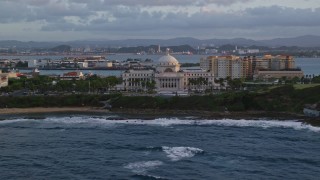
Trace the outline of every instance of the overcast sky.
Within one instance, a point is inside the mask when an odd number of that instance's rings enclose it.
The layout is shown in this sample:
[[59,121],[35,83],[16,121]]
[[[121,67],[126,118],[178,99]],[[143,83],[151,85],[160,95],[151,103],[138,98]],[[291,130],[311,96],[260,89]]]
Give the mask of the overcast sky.
[[320,0],[0,0],[0,40],[47,41],[90,40],[149,38],[167,39],[177,37],[192,37],[201,39],[218,38],[233,38],[240,37],[254,39],[268,39],[282,37],[293,37],[303,35],[320,35]]

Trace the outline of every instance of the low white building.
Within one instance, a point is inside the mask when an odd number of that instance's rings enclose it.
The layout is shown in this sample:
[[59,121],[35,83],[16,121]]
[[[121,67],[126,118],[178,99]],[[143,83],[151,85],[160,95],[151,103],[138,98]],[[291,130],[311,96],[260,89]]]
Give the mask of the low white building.
[[79,68],[88,68],[88,62],[77,62]]
[[28,68],[39,68],[44,67],[51,63],[51,60],[29,60],[28,63]]
[[112,62],[106,61],[97,61],[95,65],[95,67],[100,68],[111,68],[112,66]]
[[125,71],[122,75],[123,83],[123,89],[129,91],[145,90],[147,87],[147,83],[152,83],[154,79],[154,71],[152,70],[127,70],[129,71]]
[[262,70],[258,70],[256,71],[255,71],[253,76],[254,80],[260,80],[277,79],[283,79],[281,78],[286,77],[288,79],[292,79],[296,77],[300,79],[303,77],[304,77],[304,75],[303,71],[299,70],[283,71],[274,71]]

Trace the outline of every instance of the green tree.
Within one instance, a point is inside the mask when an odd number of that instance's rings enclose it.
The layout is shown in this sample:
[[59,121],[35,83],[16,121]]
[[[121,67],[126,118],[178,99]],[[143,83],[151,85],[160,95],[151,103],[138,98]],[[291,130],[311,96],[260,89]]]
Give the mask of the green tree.
[[243,83],[243,79],[237,78],[233,79],[231,79],[228,81],[229,87],[230,85],[230,88],[234,90],[235,89],[240,89],[242,87]]
[[18,61],[16,65],[14,66],[18,68],[23,67],[28,67],[28,62],[26,61]]
[[296,76],[297,77],[292,78],[292,80],[291,80],[293,84],[297,84],[295,83],[300,82],[300,78]]
[[149,81],[147,81],[146,86],[149,92],[149,93],[153,92],[156,87],[156,82],[153,80]]
[[312,78],[312,83],[320,83],[320,75],[318,76],[316,76]]

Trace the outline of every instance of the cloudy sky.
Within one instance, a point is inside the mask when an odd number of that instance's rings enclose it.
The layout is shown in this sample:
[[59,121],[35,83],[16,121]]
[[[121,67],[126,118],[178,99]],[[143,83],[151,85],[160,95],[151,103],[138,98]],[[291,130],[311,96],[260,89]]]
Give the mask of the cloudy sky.
[[293,37],[303,35],[320,35],[320,0],[0,0],[0,40],[47,41],[87,40],[110,39],[158,38],[163,39],[178,37],[192,37],[201,39],[214,38],[231,38],[240,37],[254,39],[268,39],[282,37]]

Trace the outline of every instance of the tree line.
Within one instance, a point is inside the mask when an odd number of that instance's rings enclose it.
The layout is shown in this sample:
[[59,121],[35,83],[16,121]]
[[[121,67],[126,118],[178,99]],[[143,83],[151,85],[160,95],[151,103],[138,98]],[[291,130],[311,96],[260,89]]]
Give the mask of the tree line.
[[116,85],[122,83],[122,79],[114,76],[104,77],[100,77],[96,75],[91,76],[83,80],[59,80],[59,78],[55,78],[48,76],[41,75],[33,78],[20,77],[20,79],[9,79],[9,85],[0,89],[1,92],[11,92],[19,90],[24,90],[28,91],[41,93],[54,92],[71,92],[88,93],[86,92],[95,93],[100,93],[107,92],[113,90]]

